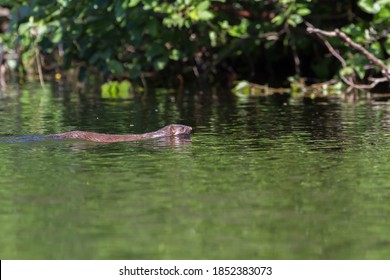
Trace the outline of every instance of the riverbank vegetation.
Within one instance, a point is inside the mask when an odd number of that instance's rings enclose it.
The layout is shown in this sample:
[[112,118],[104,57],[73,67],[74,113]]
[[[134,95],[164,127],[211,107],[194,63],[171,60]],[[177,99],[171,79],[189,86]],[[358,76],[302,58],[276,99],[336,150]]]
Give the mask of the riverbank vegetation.
[[350,91],[358,89],[389,92],[390,78],[390,2],[386,0],[345,0],[341,1],[293,0],[257,0],[252,1],[194,0],[161,1],[153,0],[57,0],[26,0],[14,1],[0,0],[1,48],[1,79],[3,86],[10,77],[17,77],[22,80],[32,76],[40,79],[42,84],[50,76],[57,80],[65,79],[70,71],[79,81],[86,82],[91,76],[91,72],[99,75],[103,81],[116,80],[128,80],[146,88],[149,81],[181,86],[190,78],[204,83],[216,83],[239,89],[243,84],[252,85],[264,84],[274,87],[293,87],[298,84],[302,86],[321,84]]

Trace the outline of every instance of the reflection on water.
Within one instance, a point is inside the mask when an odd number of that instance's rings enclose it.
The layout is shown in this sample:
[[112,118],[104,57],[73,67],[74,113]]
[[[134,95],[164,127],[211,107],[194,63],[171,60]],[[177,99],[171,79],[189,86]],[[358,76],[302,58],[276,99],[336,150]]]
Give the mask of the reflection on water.
[[[49,91],[29,89],[12,93],[11,97],[0,99],[0,193],[1,200],[0,209],[0,258],[5,259],[13,258],[80,259],[266,259],[388,259],[390,199],[389,168],[390,149],[389,110],[387,104],[303,104],[293,100],[273,98],[263,99],[234,97],[226,94],[151,94],[134,97],[126,102],[102,100],[90,95],[71,94],[59,96]],[[106,144],[74,140],[48,140],[43,135],[74,129],[119,134],[153,131],[170,123],[181,123],[195,127],[190,139],[179,137]]]
[[[71,140],[59,137],[50,137],[43,135],[30,135],[18,136],[4,135],[0,135],[0,143],[10,143],[8,144],[17,143],[24,143],[42,141],[71,141],[81,145],[80,147],[86,146],[87,147],[93,143],[97,145],[100,144],[104,144],[108,145],[111,143],[98,143],[82,140]],[[188,145],[192,143],[191,140],[190,135],[176,135],[174,136],[157,138],[148,140],[144,140],[128,141],[126,142],[145,142],[157,146],[171,146]]]
[[47,140],[47,139],[45,136],[41,135],[30,135],[18,136],[4,135],[0,135],[0,143],[10,143],[8,144],[16,143],[20,143],[33,142]]
[[165,147],[163,146],[175,146],[188,145],[192,144],[191,138],[190,135],[175,135],[177,136],[157,138],[155,142],[157,146]]

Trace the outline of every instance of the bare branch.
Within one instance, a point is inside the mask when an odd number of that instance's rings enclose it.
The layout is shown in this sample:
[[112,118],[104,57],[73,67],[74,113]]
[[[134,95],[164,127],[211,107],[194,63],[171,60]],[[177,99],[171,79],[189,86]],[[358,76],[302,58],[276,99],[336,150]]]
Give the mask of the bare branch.
[[339,60],[342,65],[343,68],[346,68],[347,66],[346,62],[345,61],[341,55],[337,52],[329,42],[320,35],[318,35],[324,42],[325,45],[328,49],[330,53]]
[[10,9],[6,8],[0,7],[0,17],[5,17],[9,19],[11,18],[11,16]]
[[[308,33],[314,33],[318,35],[323,35],[329,37],[339,37],[351,47],[359,52],[365,56],[370,61],[375,65],[381,68],[383,76],[384,75],[390,82],[390,69],[386,66],[384,62],[376,57],[359,44],[355,42],[348,36],[344,33],[338,29],[336,29],[333,31],[327,31],[316,28],[309,24],[306,25],[308,25],[307,30]],[[335,56],[339,59],[340,61],[340,57]],[[333,56],[334,55],[336,54],[332,52]],[[327,44],[328,49],[330,50],[328,46]]]
[[378,83],[385,82],[387,81],[387,78],[383,77],[384,78],[373,78],[369,79],[373,82],[370,84],[356,84],[350,80],[343,76],[341,76],[341,79],[347,84],[351,87],[353,88],[360,89],[371,89],[375,87]]

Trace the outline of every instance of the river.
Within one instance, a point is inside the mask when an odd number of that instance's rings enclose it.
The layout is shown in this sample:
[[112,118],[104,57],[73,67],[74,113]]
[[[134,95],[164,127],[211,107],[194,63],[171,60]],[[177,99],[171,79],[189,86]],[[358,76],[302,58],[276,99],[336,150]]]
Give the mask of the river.
[[[202,93],[192,89],[179,93],[168,93],[158,89],[144,93],[138,93],[125,100],[104,99],[95,93],[79,93],[28,86],[21,89],[10,88],[0,94],[0,259],[390,259],[390,108],[387,102],[307,102],[287,98],[234,96],[226,92]],[[168,141],[161,139],[107,144],[70,140],[59,141],[42,138],[42,135],[73,130],[84,130],[107,133],[141,133],[156,130],[170,123],[178,123],[193,126],[191,141]]]

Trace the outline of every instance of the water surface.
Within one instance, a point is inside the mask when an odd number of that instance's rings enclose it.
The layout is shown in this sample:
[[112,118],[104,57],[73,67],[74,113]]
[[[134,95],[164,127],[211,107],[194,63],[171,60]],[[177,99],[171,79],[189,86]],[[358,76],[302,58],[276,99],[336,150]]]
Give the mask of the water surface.
[[[388,103],[347,103],[305,104],[299,101],[273,98],[264,99],[235,97],[222,93],[212,95],[207,93],[201,94],[189,90],[181,94],[163,94],[151,92],[146,95],[135,95],[129,100],[104,100],[93,94],[62,93],[32,87],[23,89],[10,89],[0,95],[0,259],[388,259],[390,255],[390,116]],[[190,142],[155,140],[105,144],[71,140],[62,141],[46,139],[40,135],[76,129],[110,133],[139,133],[155,130],[169,123],[181,123],[194,127]]]

